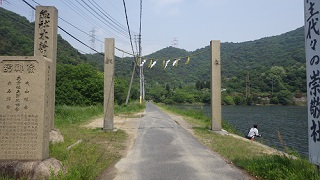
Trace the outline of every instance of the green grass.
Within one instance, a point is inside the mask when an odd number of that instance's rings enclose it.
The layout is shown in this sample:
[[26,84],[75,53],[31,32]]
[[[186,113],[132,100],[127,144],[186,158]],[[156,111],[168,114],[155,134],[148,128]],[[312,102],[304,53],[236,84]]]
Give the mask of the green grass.
[[86,121],[89,119],[100,116],[103,112],[103,107],[102,105],[94,106],[82,107],[68,106],[62,105],[64,106],[56,106],[55,109],[55,127],[59,128],[62,127],[70,125],[78,125],[78,124]]
[[[185,111],[161,104],[160,107],[166,111],[182,115],[185,120],[192,125],[196,137],[205,145],[225,158],[231,163],[245,170],[250,174],[254,176],[258,179],[286,179],[295,180],[310,179],[319,180],[320,176],[314,171],[314,166],[307,160],[297,156],[297,159],[293,159],[283,155],[269,155],[264,148],[255,144],[248,140],[240,140],[232,136],[222,135],[209,131],[210,119],[204,115],[202,111],[197,111],[191,112],[192,110]],[[241,135],[241,133],[236,132],[234,128],[230,125],[222,122],[222,127],[229,132]],[[288,148],[284,147],[289,152]]]
[[139,101],[136,101],[128,103],[128,105],[122,104],[124,105],[118,106],[120,105],[115,105],[115,113],[116,115],[120,114],[131,115],[135,113],[143,111],[145,108],[145,101],[144,103],[140,105]]
[[320,179],[320,177],[316,174],[314,170],[314,166],[305,159],[299,159],[301,158],[295,160],[291,158],[285,156],[273,155],[267,155],[269,156],[264,155],[259,157],[248,159],[243,158],[235,159],[235,164],[245,169],[254,175],[258,176],[262,179],[278,179],[299,180],[306,179],[311,180],[315,180]]
[[[65,169],[65,171],[60,173],[57,177],[52,177],[52,179],[94,179],[109,167],[117,162],[121,157],[121,152],[126,148],[123,143],[126,139],[127,135],[124,131],[120,130],[115,132],[111,131],[104,131],[100,128],[94,129],[88,129],[83,127],[82,125],[97,117],[101,117],[103,113],[103,106],[78,107],[62,106],[57,106],[55,113],[55,128],[59,129],[63,136],[65,141],[64,143],[50,144],[50,157],[56,158],[62,162]],[[141,111],[145,106],[139,106],[135,101],[126,106],[115,106],[115,114],[123,113],[128,114],[132,114]],[[75,144],[78,140],[82,140],[82,142],[73,147],[69,150],[67,149],[70,145]]]

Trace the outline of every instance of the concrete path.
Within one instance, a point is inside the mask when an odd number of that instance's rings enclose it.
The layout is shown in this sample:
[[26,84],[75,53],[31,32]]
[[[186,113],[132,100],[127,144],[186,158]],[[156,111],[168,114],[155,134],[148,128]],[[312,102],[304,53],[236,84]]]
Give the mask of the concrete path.
[[119,161],[115,166],[118,172],[115,178],[117,180],[143,180],[172,179],[195,180],[200,180],[217,179],[221,180],[226,179],[251,179],[251,178],[238,169],[231,165],[226,163],[220,156],[212,152],[204,146],[188,132],[179,125],[166,114],[150,103],[147,103],[146,108],[146,115],[141,119],[136,140],[132,148],[128,153],[126,157]]

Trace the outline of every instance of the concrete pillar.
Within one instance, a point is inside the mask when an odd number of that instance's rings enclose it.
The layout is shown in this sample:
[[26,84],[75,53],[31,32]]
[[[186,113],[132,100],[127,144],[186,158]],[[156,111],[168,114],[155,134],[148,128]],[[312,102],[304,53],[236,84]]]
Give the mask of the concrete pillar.
[[35,26],[34,47],[34,56],[42,56],[47,58],[51,60],[53,64],[49,67],[52,73],[48,80],[51,81],[50,86],[50,92],[48,95],[49,102],[47,103],[50,105],[49,110],[50,121],[49,124],[50,129],[54,129],[54,120],[55,98],[55,93],[56,71],[56,67],[57,45],[57,38],[58,16],[58,11],[55,7],[51,6],[36,6]]
[[106,38],[105,41],[105,48],[104,69],[104,121],[103,130],[113,130],[114,120],[114,62],[114,55],[115,43],[113,38]]
[[211,50],[211,130],[216,131],[220,131],[222,130],[221,119],[221,68],[220,47],[220,41],[216,40],[212,40],[210,44]]

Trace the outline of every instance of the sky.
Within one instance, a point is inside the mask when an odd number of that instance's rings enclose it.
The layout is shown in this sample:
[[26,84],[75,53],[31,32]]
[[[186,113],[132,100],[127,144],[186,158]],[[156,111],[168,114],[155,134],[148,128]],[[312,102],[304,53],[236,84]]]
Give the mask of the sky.
[[[279,35],[298,28],[304,25],[304,0],[142,0],[141,42],[142,50],[142,55],[147,55],[166,47],[172,46],[190,51],[194,51],[209,45],[211,40],[219,40],[222,42],[242,42],[256,40],[261,38]],[[55,6],[58,10],[59,19],[58,25],[86,44],[100,52],[104,52],[104,47],[103,43],[105,38],[115,38],[115,46],[124,51],[132,53],[132,49],[128,32],[123,2],[122,0],[25,0],[34,7],[38,4],[45,6]],[[129,24],[131,32],[134,52],[137,52],[136,44],[139,32],[140,20],[140,0],[125,0]],[[30,21],[34,21],[34,11],[25,3],[21,0],[2,0],[1,7],[19,14],[26,17]],[[59,30],[58,33],[74,47],[82,53],[93,53],[93,51],[75,40],[65,33]],[[120,51],[116,50],[116,56],[129,56]],[[96,38],[93,43],[92,34]]]

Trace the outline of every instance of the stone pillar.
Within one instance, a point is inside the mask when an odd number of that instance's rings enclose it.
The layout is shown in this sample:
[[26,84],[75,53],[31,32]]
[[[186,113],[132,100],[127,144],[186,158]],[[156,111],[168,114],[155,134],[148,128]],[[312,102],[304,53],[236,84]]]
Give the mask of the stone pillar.
[[51,104],[50,97],[52,82],[51,76],[52,72],[52,61],[42,56],[33,56],[29,57],[15,56],[0,56],[0,160],[42,160],[49,157],[49,148],[50,114],[48,113],[53,105]]
[[50,125],[50,129],[54,129],[54,123],[55,93],[56,71],[56,67],[57,45],[57,38],[58,16],[58,12],[56,8],[51,6],[36,6],[35,26],[34,47],[34,56],[42,56],[52,60],[52,66],[49,68],[52,68],[52,74],[50,78],[52,79],[52,83],[50,87],[50,94],[47,95],[50,97],[50,105],[53,105],[49,109],[49,113],[51,117],[50,120],[51,120]]
[[221,68],[220,47],[220,41],[214,40],[210,42],[211,52],[211,130],[216,131],[220,131],[222,130],[221,121]]
[[103,130],[113,130],[114,120],[114,62],[114,51],[115,47],[114,43],[115,43],[113,38],[106,38],[105,41],[105,48],[104,69],[104,121]]

